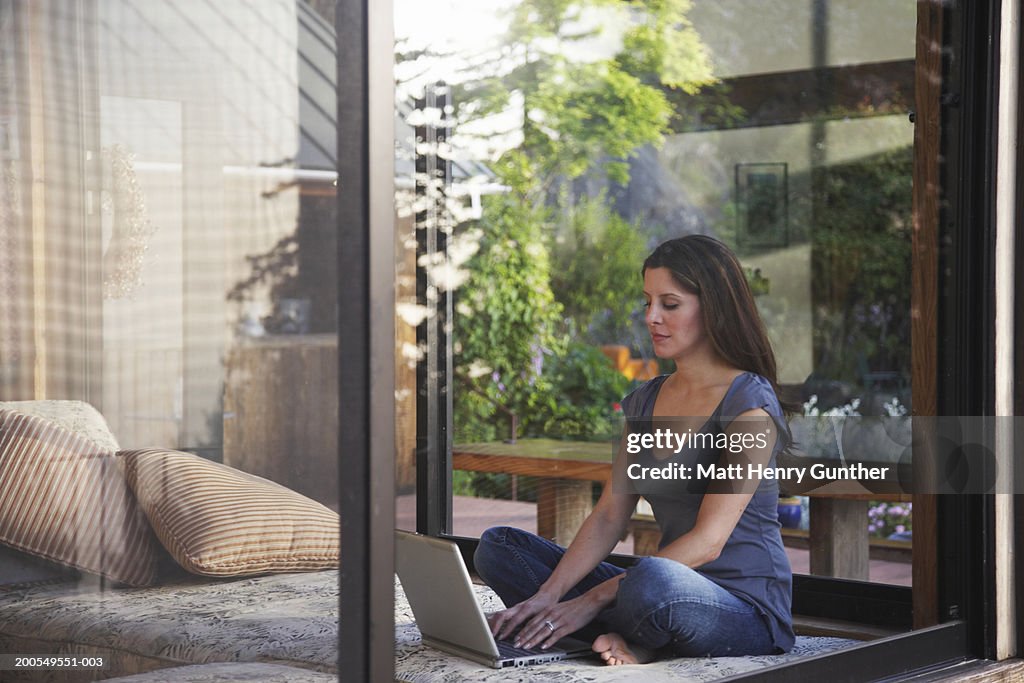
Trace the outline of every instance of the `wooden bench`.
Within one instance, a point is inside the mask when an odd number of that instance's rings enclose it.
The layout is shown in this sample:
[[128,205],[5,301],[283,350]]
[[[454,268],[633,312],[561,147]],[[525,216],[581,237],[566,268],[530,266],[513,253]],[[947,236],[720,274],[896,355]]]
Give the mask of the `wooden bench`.
[[538,478],[537,505],[537,527],[539,535],[566,546],[570,542],[593,507],[593,482],[606,482],[611,475],[612,447],[609,443],[564,441],[548,439],[521,439],[513,443],[495,442],[455,445],[453,449],[453,469],[461,470],[529,476]]
[[868,501],[911,502],[911,494],[891,494],[873,493],[836,495],[825,493],[812,493],[810,497],[808,542],[811,574],[862,580],[869,580],[870,543],[867,529],[868,523]]
[[[453,469],[460,470],[532,476],[538,479],[537,527],[539,535],[564,545],[569,543],[593,507],[593,482],[606,483],[611,475],[612,447],[610,443],[563,441],[548,439],[520,439],[513,443],[497,442],[455,445],[453,449]],[[868,501],[911,502],[910,494],[877,493],[833,494],[827,490],[810,492],[810,528],[808,534],[811,574],[868,581],[870,551],[868,533]],[[638,516],[632,524],[635,553],[649,554],[655,551],[661,535],[652,519]],[[783,490],[783,494],[800,493]]]

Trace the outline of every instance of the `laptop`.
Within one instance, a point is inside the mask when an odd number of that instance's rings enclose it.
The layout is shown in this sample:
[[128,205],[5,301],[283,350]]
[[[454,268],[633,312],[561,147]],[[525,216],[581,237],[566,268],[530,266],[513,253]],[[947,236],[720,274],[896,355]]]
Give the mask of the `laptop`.
[[425,644],[440,650],[495,668],[519,667],[594,654],[589,644],[574,638],[563,638],[547,650],[517,648],[510,642],[495,641],[485,616],[476,599],[469,574],[456,544],[445,540],[396,530],[396,569]]

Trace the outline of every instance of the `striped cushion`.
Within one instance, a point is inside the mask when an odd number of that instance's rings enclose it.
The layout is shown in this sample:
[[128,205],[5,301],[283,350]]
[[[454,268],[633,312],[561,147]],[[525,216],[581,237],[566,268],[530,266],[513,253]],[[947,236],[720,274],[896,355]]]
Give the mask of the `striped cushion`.
[[0,402],[0,409],[10,409],[26,415],[39,417],[92,441],[105,450],[118,451],[120,447],[104,418],[93,406],[83,401],[71,400],[28,400],[18,401]]
[[127,485],[114,453],[45,419],[0,408],[0,542],[27,553],[134,586],[150,585],[155,579],[159,545]]
[[340,532],[339,516],[324,506],[283,486],[191,454],[161,449],[122,451],[127,478],[158,537],[173,557],[189,572],[209,576],[235,576],[325,569],[339,566]]

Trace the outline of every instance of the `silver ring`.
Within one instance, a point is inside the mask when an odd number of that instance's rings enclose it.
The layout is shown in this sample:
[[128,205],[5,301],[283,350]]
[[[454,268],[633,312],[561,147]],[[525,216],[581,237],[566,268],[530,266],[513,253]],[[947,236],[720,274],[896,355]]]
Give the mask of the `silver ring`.
[[551,632],[553,632],[556,630],[556,626],[549,620],[547,620],[544,622]]

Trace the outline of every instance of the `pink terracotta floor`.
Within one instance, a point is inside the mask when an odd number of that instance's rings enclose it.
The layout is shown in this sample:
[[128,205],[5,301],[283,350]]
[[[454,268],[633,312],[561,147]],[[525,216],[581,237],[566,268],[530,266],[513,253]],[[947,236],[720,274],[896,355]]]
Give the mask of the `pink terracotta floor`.
[[[509,525],[536,533],[536,507],[534,503],[455,496],[453,500],[453,519],[455,536],[478,536],[487,528],[497,525]],[[870,579],[875,582],[910,586],[911,582],[911,565],[907,563],[871,560],[869,570]],[[412,530],[415,526],[415,495],[405,495],[396,497],[396,527]],[[805,574],[809,572],[809,554],[807,550],[787,548],[787,553],[794,573]],[[633,541],[631,536],[616,546],[616,552],[630,554],[633,549]]]

